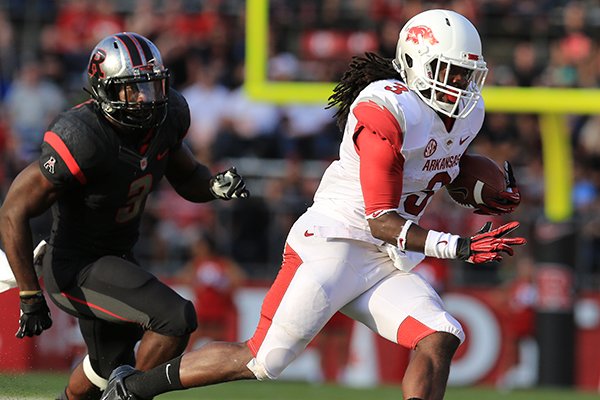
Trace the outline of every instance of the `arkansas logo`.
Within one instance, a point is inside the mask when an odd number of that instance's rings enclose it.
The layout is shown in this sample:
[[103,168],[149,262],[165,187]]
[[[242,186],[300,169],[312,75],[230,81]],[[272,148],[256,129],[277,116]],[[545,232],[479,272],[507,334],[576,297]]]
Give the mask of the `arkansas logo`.
[[416,44],[419,44],[421,40],[427,42],[431,45],[434,45],[440,42],[435,38],[435,37],[432,31],[429,27],[422,25],[418,25],[420,26],[415,26],[410,28],[407,33],[406,42],[411,41]]

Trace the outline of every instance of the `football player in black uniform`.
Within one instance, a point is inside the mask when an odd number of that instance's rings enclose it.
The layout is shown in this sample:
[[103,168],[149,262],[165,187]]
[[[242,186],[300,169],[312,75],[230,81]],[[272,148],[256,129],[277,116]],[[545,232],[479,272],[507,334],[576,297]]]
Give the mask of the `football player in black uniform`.
[[[135,33],[126,32],[109,36],[100,41],[91,54],[87,73],[91,99],[61,114],[51,125],[45,135],[39,160],[25,168],[15,179],[0,210],[0,235],[20,290],[21,314],[17,337],[39,335],[53,323],[32,263],[32,237],[28,221],[52,207],[53,221],[50,238],[43,261],[44,284],[48,295],[59,308],[77,317],[89,353],[74,370],[61,399],[98,399],[113,368],[123,364],[135,364],[136,368],[149,369],[182,353],[197,323],[193,305],[138,265],[131,251],[138,238],[141,215],[148,196],[164,176],[182,197],[192,202],[206,202],[217,198],[225,200],[249,196],[244,181],[234,168],[212,176],[207,167],[199,163],[183,141],[189,126],[190,114],[185,99],[168,85],[169,72],[163,65],[159,51],[151,41]],[[135,357],[133,348],[139,340],[140,344]]]

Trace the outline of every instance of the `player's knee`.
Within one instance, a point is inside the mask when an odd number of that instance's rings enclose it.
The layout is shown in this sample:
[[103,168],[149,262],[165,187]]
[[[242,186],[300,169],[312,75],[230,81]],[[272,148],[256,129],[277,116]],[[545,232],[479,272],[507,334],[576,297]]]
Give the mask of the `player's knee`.
[[193,303],[189,301],[185,301],[181,306],[172,311],[166,321],[164,329],[156,329],[157,332],[170,336],[185,336],[190,334],[196,330],[198,325],[196,312]]
[[268,372],[264,364],[260,362],[255,358],[252,358],[248,364],[247,363],[247,368],[253,373],[257,380],[261,381],[266,380],[273,380],[279,377]]
[[437,332],[423,338],[417,345],[417,351],[428,355],[432,358],[435,359],[439,358],[443,360],[450,360],[453,356],[460,344],[460,339],[456,336],[447,332]]
[[254,358],[246,365],[254,374],[258,380],[271,379],[269,380],[277,379],[288,365],[296,358],[297,354],[290,349],[280,348],[272,349],[263,357]]

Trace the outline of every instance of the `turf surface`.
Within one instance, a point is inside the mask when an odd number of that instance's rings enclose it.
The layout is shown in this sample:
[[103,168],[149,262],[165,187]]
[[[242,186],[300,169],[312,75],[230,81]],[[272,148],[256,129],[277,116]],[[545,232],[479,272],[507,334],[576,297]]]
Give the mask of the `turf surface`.
[[[161,395],[157,399],[164,400],[297,400],[363,400],[367,399],[388,400],[401,400],[401,393],[399,388],[389,386],[364,389],[353,388],[324,384],[315,384],[284,382],[261,382],[248,381],[229,383],[203,388],[199,388]],[[22,375],[0,375],[0,400],[52,400],[62,390],[67,379],[66,374],[43,374],[34,373]],[[463,388],[452,387],[447,390],[446,400],[583,400],[599,399],[599,394],[552,388],[529,390],[517,390],[509,392],[500,392],[492,388],[473,387]]]

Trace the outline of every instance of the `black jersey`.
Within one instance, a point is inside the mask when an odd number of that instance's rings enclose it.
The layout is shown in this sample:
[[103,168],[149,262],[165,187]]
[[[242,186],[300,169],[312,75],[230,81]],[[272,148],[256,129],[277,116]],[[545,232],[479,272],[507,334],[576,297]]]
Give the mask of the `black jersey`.
[[55,185],[64,189],[62,194],[52,208],[53,220],[50,242],[55,247],[100,255],[107,254],[123,255],[130,251],[138,239],[141,216],[148,195],[158,184],[164,174],[169,152],[179,148],[189,127],[190,119],[189,108],[183,96],[174,90],[170,90],[167,116],[165,122],[154,132],[149,132],[148,137],[133,144],[128,144],[126,135],[117,133],[114,128],[96,109],[96,105],[91,101],[79,105],[59,115],[45,134],[39,164],[44,175]]

